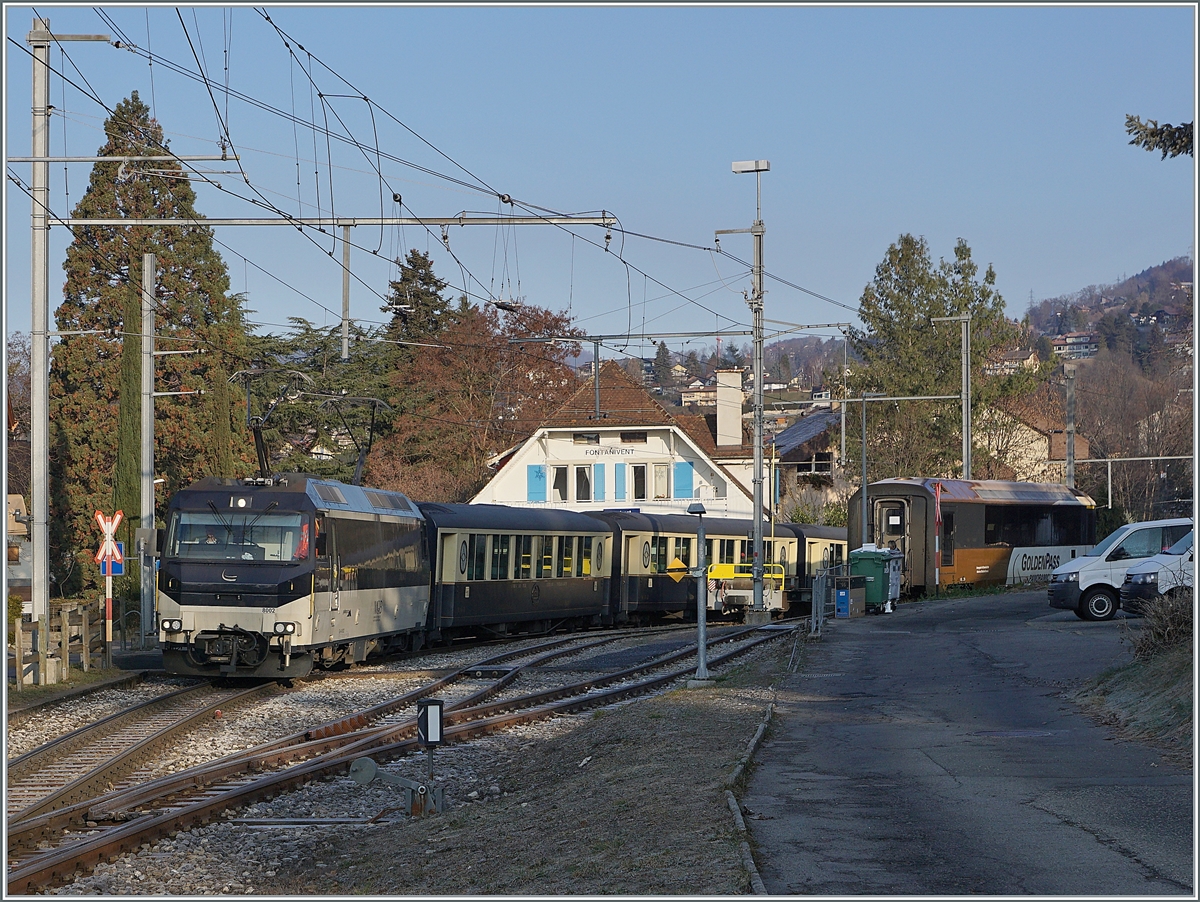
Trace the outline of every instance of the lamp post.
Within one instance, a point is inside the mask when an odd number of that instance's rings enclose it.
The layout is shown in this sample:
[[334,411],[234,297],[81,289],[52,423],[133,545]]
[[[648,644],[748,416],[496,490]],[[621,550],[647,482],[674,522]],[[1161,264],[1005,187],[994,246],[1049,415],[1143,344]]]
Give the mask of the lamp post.
[[861,545],[865,547],[867,543],[868,525],[867,451],[866,430],[866,407],[867,399],[883,397],[883,393],[873,392],[862,392],[862,403],[861,437],[862,445],[862,480],[861,484],[862,498]]
[[693,502],[687,509],[687,513],[698,515],[697,550],[698,557],[697,578],[697,638],[698,658],[696,674],[696,680],[709,680],[706,659],[707,564],[705,543],[706,539],[703,523],[703,516],[707,511],[701,502]]
[[961,322],[962,386],[961,390],[962,406],[962,435],[963,479],[971,480],[971,431],[970,390],[970,314],[962,314],[957,316],[937,317],[930,318],[932,322]]
[[754,428],[754,457],[753,480],[754,501],[753,524],[753,610],[764,611],[763,586],[763,536],[762,519],[763,497],[763,239],[766,230],[761,218],[761,173],[770,170],[770,162],[766,160],[734,161],[731,168],[734,173],[755,173],[757,185],[756,202],[756,218],[750,231],[754,238],[753,285],[752,296],[748,301],[753,316]]

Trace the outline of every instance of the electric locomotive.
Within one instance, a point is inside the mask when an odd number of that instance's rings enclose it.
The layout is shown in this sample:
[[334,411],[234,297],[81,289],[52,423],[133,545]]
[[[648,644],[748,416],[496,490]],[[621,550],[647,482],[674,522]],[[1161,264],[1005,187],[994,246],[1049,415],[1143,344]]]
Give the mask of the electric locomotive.
[[167,672],[204,676],[290,678],[306,676],[316,664],[357,663],[376,651],[401,650],[422,642],[429,601],[430,572],[424,516],[404,495],[299,474],[241,480],[207,477],[174,495],[168,508],[157,580],[158,635]]

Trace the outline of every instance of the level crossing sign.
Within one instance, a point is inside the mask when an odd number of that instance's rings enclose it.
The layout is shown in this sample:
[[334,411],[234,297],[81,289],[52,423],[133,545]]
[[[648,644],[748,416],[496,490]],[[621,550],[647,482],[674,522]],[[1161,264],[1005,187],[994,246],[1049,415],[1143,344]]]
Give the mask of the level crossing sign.
[[123,518],[123,511],[118,510],[112,517],[107,517],[100,511],[96,511],[94,516],[102,532],[103,538],[100,546],[94,558],[97,564],[113,563],[124,564],[123,543],[115,542],[115,532]]

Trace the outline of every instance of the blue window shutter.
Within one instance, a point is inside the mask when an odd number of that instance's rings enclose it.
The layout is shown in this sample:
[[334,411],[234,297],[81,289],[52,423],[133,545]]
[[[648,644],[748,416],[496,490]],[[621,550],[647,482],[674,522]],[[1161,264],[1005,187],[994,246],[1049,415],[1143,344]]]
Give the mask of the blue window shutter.
[[596,463],[593,468],[594,472],[593,479],[593,500],[597,501],[601,501],[605,500],[605,465],[602,463]]
[[614,466],[614,500],[621,501],[625,500],[626,496],[626,464],[617,462]]
[[674,466],[674,497],[678,499],[693,498],[693,463],[686,461],[677,461]]
[[531,502],[545,502],[547,497],[546,490],[546,469],[544,465],[527,465],[527,500]]

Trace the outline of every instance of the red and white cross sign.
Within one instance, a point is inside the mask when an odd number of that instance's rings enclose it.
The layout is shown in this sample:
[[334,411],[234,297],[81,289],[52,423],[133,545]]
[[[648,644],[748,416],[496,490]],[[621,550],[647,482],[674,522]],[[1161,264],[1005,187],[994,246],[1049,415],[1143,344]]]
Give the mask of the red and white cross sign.
[[123,511],[118,510],[112,517],[107,517],[100,511],[95,511],[95,518],[103,534],[103,539],[94,559],[98,564],[106,562],[123,562],[123,557],[115,539],[115,532],[123,518]]

